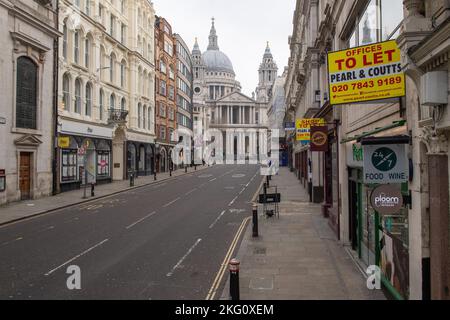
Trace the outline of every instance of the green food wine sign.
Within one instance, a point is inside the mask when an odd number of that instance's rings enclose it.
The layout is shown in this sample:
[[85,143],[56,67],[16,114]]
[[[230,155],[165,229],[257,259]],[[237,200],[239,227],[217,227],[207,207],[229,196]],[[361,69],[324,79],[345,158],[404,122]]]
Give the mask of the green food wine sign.
[[369,184],[386,184],[407,182],[409,179],[408,163],[406,153],[406,144],[394,144],[390,145],[364,145],[364,183]]

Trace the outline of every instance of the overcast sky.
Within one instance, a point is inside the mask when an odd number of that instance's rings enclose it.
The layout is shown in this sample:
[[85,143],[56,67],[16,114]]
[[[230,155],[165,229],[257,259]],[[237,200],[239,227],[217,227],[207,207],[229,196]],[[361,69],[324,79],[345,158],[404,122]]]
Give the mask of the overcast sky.
[[278,66],[280,75],[287,64],[289,56],[288,36],[292,34],[292,23],[295,6],[295,0],[153,0],[156,14],[165,18],[171,23],[173,32],[180,34],[191,49],[197,36],[202,52],[206,51],[208,43],[208,37],[211,25],[211,18],[214,16],[220,50],[224,52],[231,59],[236,75],[236,79],[241,82],[244,93],[250,96],[258,84],[258,69],[263,56],[267,41],[269,41],[274,58]]

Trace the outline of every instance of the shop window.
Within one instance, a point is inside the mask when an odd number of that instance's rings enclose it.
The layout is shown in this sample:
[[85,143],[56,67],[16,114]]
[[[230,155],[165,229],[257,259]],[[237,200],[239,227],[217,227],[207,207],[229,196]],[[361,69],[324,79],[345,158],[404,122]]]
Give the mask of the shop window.
[[110,176],[110,170],[109,172],[110,164],[110,151],[108,150],[100,150],[98,151],[97,152],[97,175],[102,177],[106,177]]
[[77,180],[77,150],[78,146],[76,142],[73,138],[70,138],[70,145],[68,149],[61,149],[61,182],[72,182]]

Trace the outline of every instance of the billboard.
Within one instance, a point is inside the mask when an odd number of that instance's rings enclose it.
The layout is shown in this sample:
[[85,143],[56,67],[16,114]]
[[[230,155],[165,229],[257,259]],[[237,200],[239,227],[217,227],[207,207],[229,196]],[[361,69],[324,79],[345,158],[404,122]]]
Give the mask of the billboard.
[[347,50],[328,53],[328,67],[330,102],[331,105],[345,104],[401,97],[405,95],[405,78],[401,64],[401,52],[397,45],[396,41],[386,41],[365,46],[352,48]]
[[296,140],[299,141],[306,142],[310,142],[311,138],[311,127],[314,126],[324,126],[325,124],[325,120],[323,119],[318,118],[314,118],[312,119],[298,119],[296,122]]

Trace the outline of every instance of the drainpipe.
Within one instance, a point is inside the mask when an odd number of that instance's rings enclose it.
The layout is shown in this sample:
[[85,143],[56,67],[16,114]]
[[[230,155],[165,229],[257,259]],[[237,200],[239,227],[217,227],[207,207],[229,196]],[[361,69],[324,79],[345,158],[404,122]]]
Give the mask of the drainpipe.
[[[54,130],[52,139],[53,145],[52,168],[52,175],[53,179],[52,184],[52,194],[55,195],[59,193],[58,174],[59,161],[58,160],[58,145],[57,141],[58,133],[58,90],[59,68],[59,37],[54,38],[53,55],[54,62],[53,69],[53,116],[54,120],[53,124],[54,126]],[[55,18],[56,27],[59,32],[59,1],[56,1],[56,7],[54,12]]]

